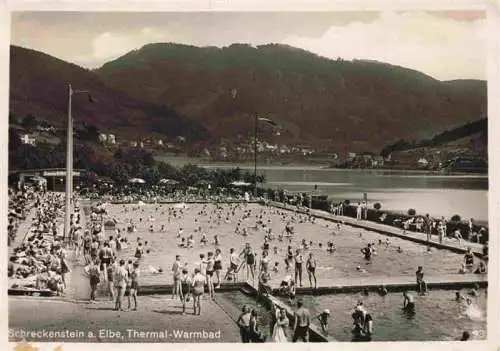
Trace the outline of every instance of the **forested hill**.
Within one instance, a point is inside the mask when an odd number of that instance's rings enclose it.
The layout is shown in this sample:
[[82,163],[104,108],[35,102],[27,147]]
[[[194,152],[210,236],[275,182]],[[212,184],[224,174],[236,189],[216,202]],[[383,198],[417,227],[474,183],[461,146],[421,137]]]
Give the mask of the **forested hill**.
[[83,122],[93,125],[103,132],[115,134],[137,140],[148,135],[157,135],[161,137],[174,137],[181,135],[191,140],[201,140],[210,137],[201,123],[187,118],[164,103],[158,104],[147,101],[142,101],[134,96],[108,86],[96,73],[40,52],[11,45],[10,56],[10,102],[9,107],[11,117],[18,119],[31,114],[39,121],[47,121],[56,126],[65,126],[68,112],[68,85],[72,84],[73,89],[77,90],[82,89],[90,91],[94,99],[94,103],[90,103],[85,96],[74,95],[72,110],[76,122]]
[[444,131],[436,135],[431,139],[424,139],[418,142],[401,139],[396,142],[386,146],[382,149],[381,154],[382,156],[386,156],[395,151],[403,151],[417,148],[428,147],[434,147],[432,148],[447,146],[445,145],[465,138],[473,139],[482,146],[481,150],[487,151],[488,135],[488,118],[484,118],[473,122],[464,124],[453,129]]
[[338,151],[378,151],[387,144],[401,139],[420,140],[460,124],[476,120],[486,109],[486,81],[465,80],[442,82],[416,71],[383,63],[360,60],[351,61],[326,59],[303,50],[283,45],[272,44],[255,47],[243,44],[236,44],[222,48],[167,44],[148,44],[106,64],[96,71],[100,78],[114,88],[136,97],[159,104],[165,103],[192,119],[200,122],[216,137],[234,138],[251,133],[253,113],[273,118],[283,129],[278,142],[301,142],[319,146],[325,146]]

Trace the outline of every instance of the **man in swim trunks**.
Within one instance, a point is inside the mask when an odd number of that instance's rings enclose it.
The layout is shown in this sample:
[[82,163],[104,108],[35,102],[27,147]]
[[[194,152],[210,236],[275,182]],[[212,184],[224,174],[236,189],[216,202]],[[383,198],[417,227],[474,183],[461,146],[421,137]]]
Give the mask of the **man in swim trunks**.
[[122,302],[129,279],[129,275],[125,267],[125,262],[122,258],[119,263],[119,267],[115,270],[115,274],[113,280],[115,287],[116,293],[115,310],[117,311],[122,310],[123,312],[122,306]]
[[298,308],[295,313],[294,324],[294,333],[292,341],[297,342],[300,338],[304,342],[308,342],[309,340],[310,313],[308,309],[303,306],[303,300],[299,299],[297,302],[297,306]]
[[177,296],[181,297],[180,290],[180,284],[181,266],[180,255],[176,255],[176,258],[172,266],[173,281],[173,285],[172,298],[173,300]]
[[317,279],[315,273],[316,265],[316,261],[314,257],[312,251],[309,255],[309,257],[306,263],[306,267],[308,274],[311,288],[312,286],[312,281],[314,278],[314,287],[316,290],[317,286]]
[[405,291],[406,292],[403,292],[404,299],[403,304],[403,310],[408,313],[415,313],[415,304],[414,299],[412,295]]
[[191,283],[192,285],[191,279],[188,274],[188,270],[185,268],[182,269],[182,274],[180,278],[181,292],[181,298],[183,306],[182,308],[182,312],[183,316],[185,314],[186,306],[186,302],[189,302],[191,290]]
[[425,281],[424,280],[424,275],[423,268],[422,266],[418,266],[416,273],[416,277],[417,291],[420,295],[425,295],[427,292],[427,286]]
[[225,279],[230,280],[228,279],[233,279],[235,283],[237,281],[239,262],[239,257],[234,248],[230,248],[230,266],[227,271]]
[[299,248],[296,250],[295,261],[295,283],[296,285],[298,281],[299,286],[302,287],[302,281],[303,261],[303,257]]

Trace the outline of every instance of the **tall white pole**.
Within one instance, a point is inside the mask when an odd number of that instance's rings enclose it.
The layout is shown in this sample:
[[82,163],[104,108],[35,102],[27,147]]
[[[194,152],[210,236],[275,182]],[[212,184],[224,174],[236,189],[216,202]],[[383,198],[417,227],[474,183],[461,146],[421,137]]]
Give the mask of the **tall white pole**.
[[70,84],[68,92],[69,94],[68,109],[67,144],[66,165],[66,182],[65,205],[65,218],[64,227],[63,240],[69,240],[70,224],[71,204],[72,190],[73,186],[72,181],[73,170],[72,172],[73,161],[72,157],[73,151],[73,133],[72,110],[72,96],[73,92]]

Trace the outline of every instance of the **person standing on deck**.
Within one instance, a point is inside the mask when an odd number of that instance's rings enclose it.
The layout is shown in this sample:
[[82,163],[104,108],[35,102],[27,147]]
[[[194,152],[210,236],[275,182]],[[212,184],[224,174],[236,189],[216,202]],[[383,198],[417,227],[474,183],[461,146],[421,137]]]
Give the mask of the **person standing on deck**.
[[438,227],[439,243],[442,244],[445,236],[446,234],[446,226],[443,220],[442,220],[438,223]]
[[295,285],[297,285],[297,282],[299,286],[302,287],[302,283],[303,263],[303,257],[301,252],[300,249],[296,249],[295,262]]
[[275,310],[275,316],[276,322],[272,331],[271,336],[272,334],[272,339],[273,341],[278,343],[287,342],[287,336],[286,331],[289,325],[289,321],[287,317],[285,309],[279,308]]
[[317,286],[317,279],[315,274],[316,266],[316,261],[314,257],[313,256],[313,252],[309,253],[309,257],[306,263],[306,267],[308,274],[309,279],[311,288],[312,288],[313,284],[312,285],[312,280],[314,280],[314,287],[316,290]]
[[256,255],[255,253],[251,247],[249,243],[246,243],[245,247],[239,256],[243,256],[244,260],[244,264],[246,265],[246,279],[248,282],[248,280],[251,274],[252,277],[252,281],[254,284],[255,280]]
[[100,281],[100,274],[98,265],[96,260],[92,260],[88,266],[85,269],[89,277],[90,285],[90,303],[91,303],[95,302],[97,286]]
[[297,303],[298,308],[295,313],[294,318],[294,333],[292,341],[297,342],[300,338],[304,342],[309,342],[310,313],[308,309],[303,306],[303,300],[299,299]]
[[137,261],[133,263],[133,268],[131,272],[130,273],[130,288],[128,296],[128,308],[130,311],[131,303],[131,297],[132,297],[134,304],[134,309],[132,310],[136,311],[137,309],[137,296],[139,285],[139,264]]
[[429,242],[431,241],[432,225],[432,220],[429,215],[430,214],[426,214],[424,220],[424,228],[427,238],[427,242]]
[[362,214],[362,208],[360,203],[358,203],[356,209],[356,218],[357,220],[361,220]]
[[119,263],[119,267],[116,270],[113,279],[116,291],[115,311],[123,311],[122,306],[122,300],[124,296],[128,281],[128,277],[129,275],[125,267],[125,262],[122,258]]
[[173,285],[172,298],[173,300],[177,296],[181,297],[180,288],[181,290],[180,282],[181,270],[181,266],[180,255],[176,255],[176,258],[172,266],[173,281]]
[[241,341],[244,343],[249,343],[250,341],[250,321],[251,317],[250,310],[245,304],[242,309],[242,312],[239,317],[237,321],[237,325],[239,326],[240,330]]
[[367,220],[367,217],[368,209],[366,201],[363,201],[361,206],[362,212],[362,219]]
[[421,295],[425,295],[427,292],[427,286],[425,281],[424,280],[424,275],[423,268],[422,266],[418,266],[416,273],[417,292]]

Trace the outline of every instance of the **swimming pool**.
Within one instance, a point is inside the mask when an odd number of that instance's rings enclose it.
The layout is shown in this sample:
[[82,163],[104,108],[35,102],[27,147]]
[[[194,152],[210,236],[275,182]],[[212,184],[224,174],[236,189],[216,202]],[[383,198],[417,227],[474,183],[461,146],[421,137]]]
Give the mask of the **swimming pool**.
[[[391,293],[384,297],[374,293],[367,297],[360,294],[342,294],[315,296],[302,296],[306,307],[310,309],[312,315],[316,315],[325,309],[329,309],[331,313],[328,330],[328,334],[338,341],[351,341],[352,315],[354,307],[360,299],[374,319],[374,341],[443,341],[454,340],[460,337],[463,331],[469,331],[473,339],[486,339],[487,328],[486,323],[487,299],[485,290],[480,290],[479,296],[473,298],[472,307],[454,300],[454,290],[432,290],[428,296],[415,296],[416,306],[416,313],[413,317],[409,317],[401,312],[403,300],[402,294],[396,293]],[[248,304],[253,308],[257,308],[260,318],[260,322],[266,331],[269,323],[268,314],[262,306],[258,306],[251,297],[237,293],[226,293],[222,296],[240,308],[244,304]],[[320,325],[315,320],[313,324]],[[467,290],[461,292],[466,295]],[[288,304],[288,300],[282,299]]]
[[[204,246],[200,244],[201,234],[194,230],[200,226],[210,242],[214,235],[218,235],[223,256],[222,264],[224,273],[228,266],[229,248],[234,247],[238,252],[247,241],[256,251],[260,261],[261,247],[265,233],[262,229],[253,229],[258,214],[263,214],[263,219],[275,234],[282,232],[286,223],[293,214],[298,219],[307,217],[295,215],[291,212],[254,204],[242,205],[234,210],[235,214],[228,220],[217,224],[208,221],[210,216],[214,216],[215,205],[206,205],[192,204],[183,210],[185,214],[168,220],[167,209],[177,205],[108,205],[108,213],[119,221],[118,227],[124,228],[129,219],[133,218],[137,226],[137,232],[123,234],[129,241],[128,247],[119,253],[119,258],[129,259],[133,258],[138,236],[148,243],[145,248],[148,252],[141,260],[141,284],[168,284],[172,282],[170,268],[176,254],[180,254],[182,262],[188,262],[190,270],[199,259],[199,254],[216,250],[212,242]],[[275,240],[271,241],[269,255],[271,268],[277,261],[279,268],[279,273],[271,272],[271,284],[276,288],[286,274],[284,261],[287,246],[298,247],[303,239],[314,242],[312,247],[303,252],[304,260],[313,251],[317,262],[316,272],[319,286],[331,285],[343,278],[356,278],[400,276],[409,276],[412,281],[417,266],[422,265],[427,276],[457,273],[464,256],[445,250],[432,249],[431,253],[426,253],[426,246],[397,238],[390,238],[390,245],[386,248],[385,241],[387,236],[373,232],[344,225],[338,232],[334,223],[318,218],[314,223],[299,220],[294,225],[296,234],[291,243],[286,240],[282,242]],[[183,236],[194,234],[195,244],[192,249],[178,248],[176,238],[179,228],[183,228]],[[377,254],[368,265],[359,251],[369,243],[375,243]],[[242,220],[242,227],[247,228],[249,234],[245,237],[234,233],[237,222],[248,209],[252,211],[251,218]],[[337,251],[330,255],[326,250],[328,240],[336,243]],[[153,274],[151,267],[156,268],[161,267],[166,274]],[[218,205],[224,209],[220,212],[224,215],[231,209],[229,205]],[[310,286],[304,268],[303,285]],[[210,215],[198,215],[204,208]],[[165,233],[158,231],[162,224],[166,227]],[[154,226],[154,232],[149,232],[150,225]],[[114,235],[114,231],[107,231],[107,235]],[[147,220],[149,216],[155,217],[154,221]],[[243,269],[240,279],[244,279]],[[278,253],[273,253],[276,246]],[[362,269],[356,270],[357,265]]]

